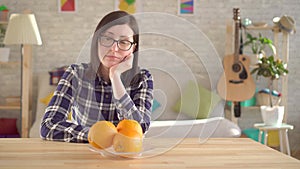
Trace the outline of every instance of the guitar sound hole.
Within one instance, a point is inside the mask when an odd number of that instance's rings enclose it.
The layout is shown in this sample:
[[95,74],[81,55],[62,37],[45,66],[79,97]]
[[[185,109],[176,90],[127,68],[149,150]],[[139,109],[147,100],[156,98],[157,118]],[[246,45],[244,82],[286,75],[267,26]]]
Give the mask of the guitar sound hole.
[[236,63],[237,64],[233,64],[232,66],[232,70],[235,72],[239,72],[241,70],[241,66],[240,65]]
[[246,70],[245,72],[245,68],[239,75],[239,78],[244,80],[247,79],[248,76]]

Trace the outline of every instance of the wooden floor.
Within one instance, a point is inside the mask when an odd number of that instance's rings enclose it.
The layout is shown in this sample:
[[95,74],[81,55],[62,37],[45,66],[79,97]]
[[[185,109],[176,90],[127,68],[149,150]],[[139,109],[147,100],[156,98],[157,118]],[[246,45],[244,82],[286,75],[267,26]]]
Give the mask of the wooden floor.
[[299,160],[300,160],[300,150],[296,151],[292,151],[291,156]]

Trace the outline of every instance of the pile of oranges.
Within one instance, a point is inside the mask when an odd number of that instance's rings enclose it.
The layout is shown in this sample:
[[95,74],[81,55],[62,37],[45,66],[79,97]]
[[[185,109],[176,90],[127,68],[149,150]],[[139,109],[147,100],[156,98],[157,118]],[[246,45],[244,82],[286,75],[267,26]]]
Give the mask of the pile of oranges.
[[123,119],[125,120],[120,121],[116,128],[114,124],[108,121],[99,121],[93,125],[90,129],[88,136],[88,140],[91,145],[99,149],[104,149],[113,146],[114,150],[117,152],[140,152],[142,149],[143,133],[142,129],[140,125],[137,121],[128,119]]

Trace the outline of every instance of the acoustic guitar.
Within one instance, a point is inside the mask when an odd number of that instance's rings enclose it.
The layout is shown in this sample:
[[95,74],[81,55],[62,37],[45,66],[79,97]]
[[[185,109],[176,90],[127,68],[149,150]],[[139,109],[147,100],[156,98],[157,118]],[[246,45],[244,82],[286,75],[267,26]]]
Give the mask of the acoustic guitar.
[[239,53],[240,46],[239,41],[240,19],[240,12],[239,8],[233,8],[233,18],[235,23],[234,44],[234,54],[228,55],[224,57],[223,62],[224,72],[219,80],[217,87],[217,91],[222,98],[228,101],[238,102],[248,100],[254,95],[255,91],[255,84],[249,70],[250,60],[248,56]]

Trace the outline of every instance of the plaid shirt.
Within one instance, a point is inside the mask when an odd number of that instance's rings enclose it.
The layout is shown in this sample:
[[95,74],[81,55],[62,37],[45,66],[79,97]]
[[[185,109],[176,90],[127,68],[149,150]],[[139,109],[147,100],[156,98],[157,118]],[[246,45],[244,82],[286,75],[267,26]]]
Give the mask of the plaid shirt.
[[[41,137],[48,140],[53,140],[71,142],[87,142],[87,138],[89,129],[95,122],[102,120],[110,121],[116,125],[117,125],[119,121],[125,118],[130,119],[134,119],[140,123],[144,132],[147,130],[150,124],[150,117],[153,98],[153,79],[149,71],[143,69],[139,71],[141,79],[139,80],[139,84],[133,87],[131,86],[126,88],[127,93],[118,100],[114,98],[111,84],[98,77],[93,80],[87,79],[84,75],[88,66],[87,64],[83,64],[79,65],[72,65],[67,69],[62,77],[46,110],[41,123]],[[68,115],[71,110],[72,114],[72,121],[68,121]]]

